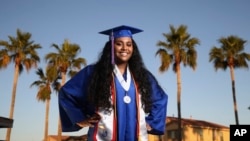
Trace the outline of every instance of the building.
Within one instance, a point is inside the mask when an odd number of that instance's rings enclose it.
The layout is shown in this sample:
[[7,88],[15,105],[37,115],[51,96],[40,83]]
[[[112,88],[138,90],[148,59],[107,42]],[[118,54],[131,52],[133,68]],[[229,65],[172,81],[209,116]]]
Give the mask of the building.
[[[230,133],[229,134],[230,130],[229,127],[206,121],[200,120],[190,119],[186,119],[182,118],[181,124],[182,128],[182,141],[229,141]],[[174,117],[167,117],[166,122],[166,131],[164,136],[162,140],[165,141],[177,141],[178,122],[178,118]]]
[[[62,141],[87,141],[87,135],[84,135],[80,136],[62,136],[61,140],[62,138]],[[57,135],[49,135],[48,137],[48,141],[57,141]]]

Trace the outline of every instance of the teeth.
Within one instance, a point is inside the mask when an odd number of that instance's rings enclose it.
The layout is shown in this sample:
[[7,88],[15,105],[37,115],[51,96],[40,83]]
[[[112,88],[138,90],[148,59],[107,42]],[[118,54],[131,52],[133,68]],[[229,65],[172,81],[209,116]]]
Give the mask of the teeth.
[[126,53],[121,53],[122,56],[126,56],[128,54]]

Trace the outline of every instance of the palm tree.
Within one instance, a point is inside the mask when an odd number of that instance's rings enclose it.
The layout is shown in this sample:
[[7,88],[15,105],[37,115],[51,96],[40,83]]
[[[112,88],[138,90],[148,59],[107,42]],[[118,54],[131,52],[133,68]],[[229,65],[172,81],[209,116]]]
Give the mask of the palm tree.
[[177,75],[177,101],[178,121],[178,141],[181,141],[182,137],[181,120],[181,69],[180,65],[182,62],[185,68],[185,66],[189,66],[194,70],[195,70],[197,65],[196,61],[197,59],[197,53],[195,49],[195,45],[199,44],[199,40],[196,38],[191,38],[189,33],[188,35],[187,30],[187,26],[183,25],[181,25],[176,29],[175,30],[174,26],[170,25],[170,33],[167,34],[163,33],[163,35],[166,39],[166,41],[158,41],[157,46],[161,47],[156,53],[156,55],[159,55],[161,60],[161,66],[160,66],[158,71],[163,72],[167,71],[171,63],[172,65],[173,63],[173,70]]
[[[81,68],[82,65],[86,66],[86,62],[85,58],[81,58],[81,57],[76,58],[78,54],[81,50],[80,51],[80,46],[76,44],[71,44],[68,40],[64,40],[64,42],[61,47],[61,48],[56,44],[52,44],[52,47],[56,49],[58,51],[55,53],[49,53],[45,55],[45,60],[50,63],[51,63],[56,67],[59,72],[61,77],[62,77],[61,86],[63,86],[66,81],[66,74],[67,74],[71,77],[75,75]],[[58,126],[58,141],[61,141],[61,126],[60,119],[59,117]]]
[[232,36],[225,37],[221,37],[218,41],[221,45],[221,47],[213,47],[210,51],[209,56],[210,54],[210,60],[209,58],[210,63],[212,61],[214,65],[214,67],[216,71],[219,69],[226,70],[228,67],[230,70],[230,72],[232,84],[232,90],[234,109],[236,125],[238,125],[239,124],[237,108],[236,95],[235,89],[235,85],[234,68],[248,68],[247,59],[249,62],[250,58],[250,54],[243,52],[244,50],[244,45],[246,42],[246,41],[236,36],[230,35]]
[[[9,65],[11,61],[12,60],[15,66],[14,77],[12,92],[12,96],[11,103],[9,118],[13,119],[14,110],[16,93],[17,84],[19,75],[22,72],[24,67],[28,71],[33,67],[37,67],[37,63],[41,60],[40,59],[36,51],[36,50],[41,48],[40,44],[35,44],[34,41],[30,41],[31,37],[31,34],[27,32],[21,32],[21,30],[17,29],[17,37],[8,36],[10,42],[6,41],[0,41],[0,45],[4,47],[5,48],[0,51],[0,60],[0,67],[3,68],[7,67],[8,63]],[[11,132],[11,128],[8,128],[7,130],[6,137],[6,141],[10,141]]]
[[57,76],[57,72],[53,71],[56,69],[49,69],[52,67],[48,67],[46,71],[46,75],[40,67],[36,72],[40,79],[33,82],[30,87],[35,86],[39,87],[38,88],[38,92],[36,97],[38,101],[46,102],[46,106],[45,121],[44,137],[44,141],[47,141],[48,134],[49,116],[50,99],[51,97],[51,85],[54,80],[55,82],[55,80]]
[[8,50],[6,49],[1,49],[0,52],[0,69],[6,68],[10,63],[11,62],[10,58],[11,59],[8,53]]

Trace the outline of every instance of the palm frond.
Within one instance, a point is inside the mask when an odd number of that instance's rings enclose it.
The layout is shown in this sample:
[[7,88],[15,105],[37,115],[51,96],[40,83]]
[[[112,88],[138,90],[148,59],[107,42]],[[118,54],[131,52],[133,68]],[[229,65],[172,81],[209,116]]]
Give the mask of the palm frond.
[[159,49],[156,53],[155,55],[159,55],[161,60],[161,66],[159,67],[159,71],[162,72],[166,71],[166,69],[167,71],[173,59],[171,55],[169,55],[167,51],[163,49]]
[[227,37],[222,37],[217,41],[219,42],[221,46],[219,47],[213,47],[210,51],[209,56],[210,54],[210,60],[209,58],[210,63],[213,60],[215,69],[221,69],[226,70],[227,67],[231,66],[235,68],[248,68],[247,60],[248,62],[250,59],[250,54],[242,51],[244,51],[244,45],[246,42],[246,41],[236,36],[231,35]]

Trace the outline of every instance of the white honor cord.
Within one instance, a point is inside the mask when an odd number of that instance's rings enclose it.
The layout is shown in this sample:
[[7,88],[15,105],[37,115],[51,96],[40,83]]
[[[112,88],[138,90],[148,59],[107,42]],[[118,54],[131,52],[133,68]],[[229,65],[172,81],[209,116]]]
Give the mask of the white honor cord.
[[130,103],[131,99],[127,94],[127,92],[129,89],[131,81],[131,74],[129,70],[129,67],[127,67],[127,74],[126,78],[127,76],[127,81],[124,80],[124,78],[118,68],[116,64],[113,71],[114,72],[118,80],[126,92],[126,95],[124,97],[124,102],[126,103]]

